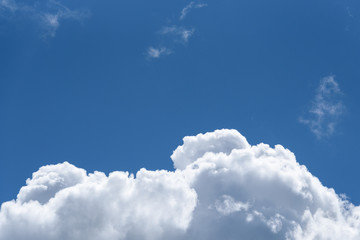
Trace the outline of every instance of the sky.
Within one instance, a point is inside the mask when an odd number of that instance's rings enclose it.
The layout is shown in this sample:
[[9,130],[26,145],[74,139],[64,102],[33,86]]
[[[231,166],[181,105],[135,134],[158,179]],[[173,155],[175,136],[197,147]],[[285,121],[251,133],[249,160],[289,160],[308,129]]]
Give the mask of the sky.
[[[281,0],[271,1],[259,0],[153,1],[125,0],[117,1],[81,0],[77,1],[59,0],[0,0],[0,200],[3,204],[0,213],[0,239],[25,239],[12,231],[16,218],[11,212],[14,208],[24,211],[23,219],[33,219],[39,212],[51,218],[45,228],[73,216],[61,215],[60,221],[56,214],[78,197],[77,192],[88,194],[85,189],[96,182],[108,187],[102,192],[112,204],[128,206],[130,216],[139,216],[129,220],[110,218],[104,225],[121,222],[119,229],[132,229],[134,233],[141,227],[129,224],[136,221],[148,223],[148,219],[139,213],[139,206],[158,207],[164,211],[154,223],[145,224],[138,235],[108,231],[94,239],[189,239],[210,239],[198,225],[206,214],[212,219],[225,219],[211,236],[222,236],[227,231],[226,239],[234,239],[231,219],[243,226],[254,223],[246,235],[268,238],[304,239],[322,235],[309,227],[326,222],[327,216],[311,209],[331,209],[338,218],[331,224],[344,226],[337,233],[356,239],[360,233],[350,229],[360,226],[359,220],[343,220],[344,216],[359,216],[360,193],[358,189],[360,163],[357,151],[360,132],[359,84],[360,32],[360,3],[354,0]],[[86,231],[89,240],[93,235],[83,226],[91,226],[88,222],[79,227],[80,232],[68,231],[71,226],[65,225],[53,236],[34,230],[33,239],[72,239]],[[134,183],[133,204],[118,199],[122,196],[113,197],[113,181],[126,182],[124,189]],[[179,211],[170,211],[175,207],[168,202],[158,206],[149,204],[172,195],[175,205],[184,202]],[[278,199],[272,194],[258,196],[264,186],[290,198]],[[280,210],[284,199],[298,203],[297,211],[303,214],[294,216],[290,205]],[[226,182],[221,193],[207,190],[205,182],[216,184]],[[281,170],[272,168],[288,164],[294,172],[293,180]],[[229,172],[229,176],[208,177],[221,166]],[[300,191],[296,182],[307,182],[305,193]],[[262,162],[262,153],[270,161],[278,159],[273,165]],[[283,189],[302,192],[295,197]],[[249,166],[238,163],[245,159],[250,159]],[[265,206],[275,208],[273,212],[264,210]],[[204,225],[212,227],[215,223],[210,220]],[[152,193],[141,195],[147,187]],[[267,181],[262,178],[264,172],[269,174]],[[94,201],[104,203],[103,199],[94,197]],[[157,187],[159,181],[170,182]],[[313,196],[313,201],[307,200],[308,193]],[[246,172],[252,165],[257,170]],[[346,210],[351,202],[354,210]],[[326,198],[334,205],[323,203]],[[45,185],[48,192],[40,191]],[[343,215],[337,212],[350,211]],[[231,176],[239,176],[236,181]]]

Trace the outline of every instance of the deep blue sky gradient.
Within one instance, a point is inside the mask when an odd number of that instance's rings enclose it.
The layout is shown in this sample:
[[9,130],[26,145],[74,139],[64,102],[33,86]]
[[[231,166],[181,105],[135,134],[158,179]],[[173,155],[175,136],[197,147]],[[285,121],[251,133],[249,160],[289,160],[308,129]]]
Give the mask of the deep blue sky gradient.
[[[193,9],[183,21],[178,20],[181,11],[190,1],[142,1],[138,0],[114,1],[83,0],[62,2],[70,8],[89,10],[89,16],[81,21],[63,20],[54,37],[43,37],[38,21],[20,14],[0,17],[0,202],[13,199],[27,178],[42,165],[68,161],[91,172],[95,170],[109,172],[116,170],[135,172],[142,167],[149,169],[173,169],[170,156],[175,148],[182,143],[182,137],[223,128],[236,128],[252,143],[281,144],[294,152],[299,162],[304,165],[327,186],[332,187],[339,193],[346,193],[354,204],[360,204],[360,193],[357,186],[360,181],[358,145],[360,114],[359,108],[360,44],[360,3],[354,1],[332,0],[278,0],[274,1],[256,0],[203,1],[209,6],[199,9]],[[346,110],[333,136],[319,140],[298,119],[308,108],[321,78],[334,74],[344,94]],[[161,28],[174,25],[197,29],[187,44],[177,43],[159,34]],[[171,46],[173,54],[157,59],[147,59],[146,52],[148,47],[161,45]]]

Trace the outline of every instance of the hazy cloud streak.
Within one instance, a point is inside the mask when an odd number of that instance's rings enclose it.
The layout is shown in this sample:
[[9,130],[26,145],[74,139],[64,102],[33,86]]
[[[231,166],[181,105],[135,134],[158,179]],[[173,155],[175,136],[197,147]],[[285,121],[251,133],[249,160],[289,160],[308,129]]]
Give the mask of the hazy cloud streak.
[[169,55],[173,52],[169,49],[164,47],[157,48],[151,47],[149,47],[147,53],[147,57],[152,58],[158,58],[165,55]]
[[300,118],[300,122],[308,126],[313,133],[319,138],[332,135],[335,131],[335,128],[339,120],[340,116],[344,113],[345,107],[342,101],[342,93],[338,84],[335,80],[335,76],[328,76],[321,80],[314,99],[310,108],[306,116]]
[[187,29],[183,27],[172,26],[170,27],[164,27],[160,32],[161,34],[166,35],[174,36],[176,40],[184,43],[187,43],[195,31],[195,29]]
[[0,11],[8,11],[15,15],[23,15],[38,22],[39,26],[45,30],[44,36],[48,36],[55,37],[56,31],[60,25],[60,21],[67,19],[80,20],[85,18],[89,15],[89,11],[82,11],[72,10],[65,6],[60,1],[50,0],[45,1],[40,3],[34,4],[12,0],[0,0]]
[[182,9],[179,19],[182,20],[184,19],[191,10],[191,9],[196,8],[202,8],[207,6],[207,4],[201,3],[195,4],[195,2],[191,1],[193,2],[190,2],[187,6]]

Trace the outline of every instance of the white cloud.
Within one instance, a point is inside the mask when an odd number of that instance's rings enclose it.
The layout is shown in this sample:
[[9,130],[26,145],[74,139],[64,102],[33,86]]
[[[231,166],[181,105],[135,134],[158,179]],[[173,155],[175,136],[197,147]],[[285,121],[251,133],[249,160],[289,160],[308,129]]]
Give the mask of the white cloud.
[[174,234],[178,232],[184,232],[191,220],[193,210],[196,205],[196,192],[190,188],[182,175],[178,173],[163,171],[148,171],[143,169],[138,172],[135,178],[126,172],[114,172],[107,176],[103,173],[97,172],[87,175],[85,171],[65,162],[61,164],[42,167],[34,174],[32,179],[27,180],[27,185],[20,190],[17,200],[8,202],[2,204],[0,216],[0,240],[6,240],[27,239],[31,240],[68,239],[104,239],[108,240],[115,239],[158,239],[165,234]]
[[342,97],[342,93],[337,82],[335,80],[335,76],[328,76],[321,80],[311,107],[308,112],[308,116],[300,118],[300,122],[308,126],[313,133],[319,138],[332,135],[334,132],[340,116],[344,113],[345,107],[342,102],[341,97]]
[[182,20],[185,18],[190,11],[191,9],[196,8],[202,8],[207,6],[207,4],[201,3],[195,4],[195,2],[191,1],[188,5],[183,8],[181,12],[180,17],[179,19]]
[[15,11],[17,8],[17,6],[14,0],[0,0],[0,10],[3,9],[1,10],[6,10]]
[[[190,38],[193,34],[195,30],[193,29],[187,29],[182,27],[172,26],[170,27],[165,27],[159,32],[161,35],[165,35],[170,36],[170,37],[176,44],[180,43],[184,44],[188,43],[188,42]],[[148,58],[159,58],[163,56],[169,55],[173,53],[173,50],[167,47],[160,47],[156,48],[154,47],[150,47],[147,49],[146,56]]]
[[53,0],[48,0],[43,2],[39,2],[35,4],[26,3],[18,1],[12,0],[0,0],[0,13],[7,10],[11,12],[15,15],[19,15],[26,16],[30,19],[35,19],[39,23],[40,27],[44,29],[45,33],[44,36],[55,36],[57,30],[60,25],[60,21],[67,19],[80,20],[88,16],[88,11],[78,11],[72,10],[67,7],[60,2]]
[[232,197],[227,195],[223,195],[221,199],[222,200],[217,200],[215,203],[215,209],[220,213],[224,215],[226,215],[243,210],[248,210],[249,206],[249,204],[248,203],[236,202]]
[[[164,27],[158,32],[162,35],[166,35],[170,38],[165,41],[169,42],[169,40],[176,43],[177,44],[181,44],[186,45],[189,41],[190,37],[194,34],[195,30],[195,28],[187,28],[183,26],[178,26],[175,25],[171,26]],[[154,58],[158,58],[162,56],[163,55],[168,55],[174,51],[169,48],[170,47],[156,48],[150,47],[147,51],[147,57]],[[184,19],[191,9],[196,8],[202,8],[207,6],[207,4],[200,3],[190,2],[186,7],[182,9],[180,18],[181,19],[176,21],[179,22]],[[166,44],[169,45],[173,45],[173,43],[169,43],[171,44]]]
[[274,148],[262,143],[251,147],[242,135],[235,130],[218,130],[214,132],[184,138],[184,144],[176,149],[171,157],[176,167],[175,171],[150,171],[142,169],[134,176],[126,172],[112,172],[107,176],[99,171],[88,175],[84,170],[67,163],[45,166],[39,169],[19,192],[17,199],[2,204],[0,215],[0,240],[34,239],[39,240],[77,239],[100,240],[165,239],[170,240],[191,239],[204,239],[208,240],[227,239],[344,239],[351,240],[360,239],[360,207],[353,205],[335,193],[333,189],[326,187],[303,166],[296,161],[294,154],[280,145]]
[[164,27],[160,32],[161,34],[166,35],[170,35],[176,37],[176,40],[185,43],[187,43],[195,31],[195,29],[187,29],[183,27],[172,26],[170,27]]
[[152,47],[149,47],[147,51],[147,57],[152,58],[159,58],[161,56],[168,55],[172,53],[173,52],[169,49],[165,47],[156,48]]
[[55,11],[49,12],[38,12],[38,16],[42,19],[43,25],[48,31],[48,35],[55,36],[56,31],[60,25],[60,21],[65,19],[80,20],[88,16],[89,13],[86,11],[78,11],[72,10],[63,5],[59,2],[53,1],[51,1],[54,7]]

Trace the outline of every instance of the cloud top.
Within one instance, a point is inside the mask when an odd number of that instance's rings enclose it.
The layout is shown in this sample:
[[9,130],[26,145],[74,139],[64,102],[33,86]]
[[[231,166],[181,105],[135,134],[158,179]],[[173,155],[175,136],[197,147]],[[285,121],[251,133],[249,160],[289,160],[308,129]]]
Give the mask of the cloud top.
[[250,147],[245,137],[241,135],[238,131],[234,130],[215,130],[214,132],[210,132],[203,134],[199,134],[195,136],[188,136],[183,138],[183,145],[179,146],[173,153],[171,157],[172,160],[176,169],[184,169],[190,164],[197,160],[207,153],[221,153],[230,154],[232,150],[237,149],[245,149]]
[[296,239],[360,239],[360,207],[354,205],[337,195],[334,190],[325,186],[303,166],[297,162],[294,154],[280,145],[273,148],[266,144],[250,145],[242,135],[235,130],[222,130],[184,138],[184,144],[176,149],[171,157],[176,169],[172,171],[161,170],[151,171],[140,169],[135,176],[126,172],[114,171],[107,176],[100,172],[88,173],[66,162],[61,164],[41,167],[19,192],[17,199],[2,204],[0,214],[0,239],[41,239],[53,240],[64,239],[171,239]]

